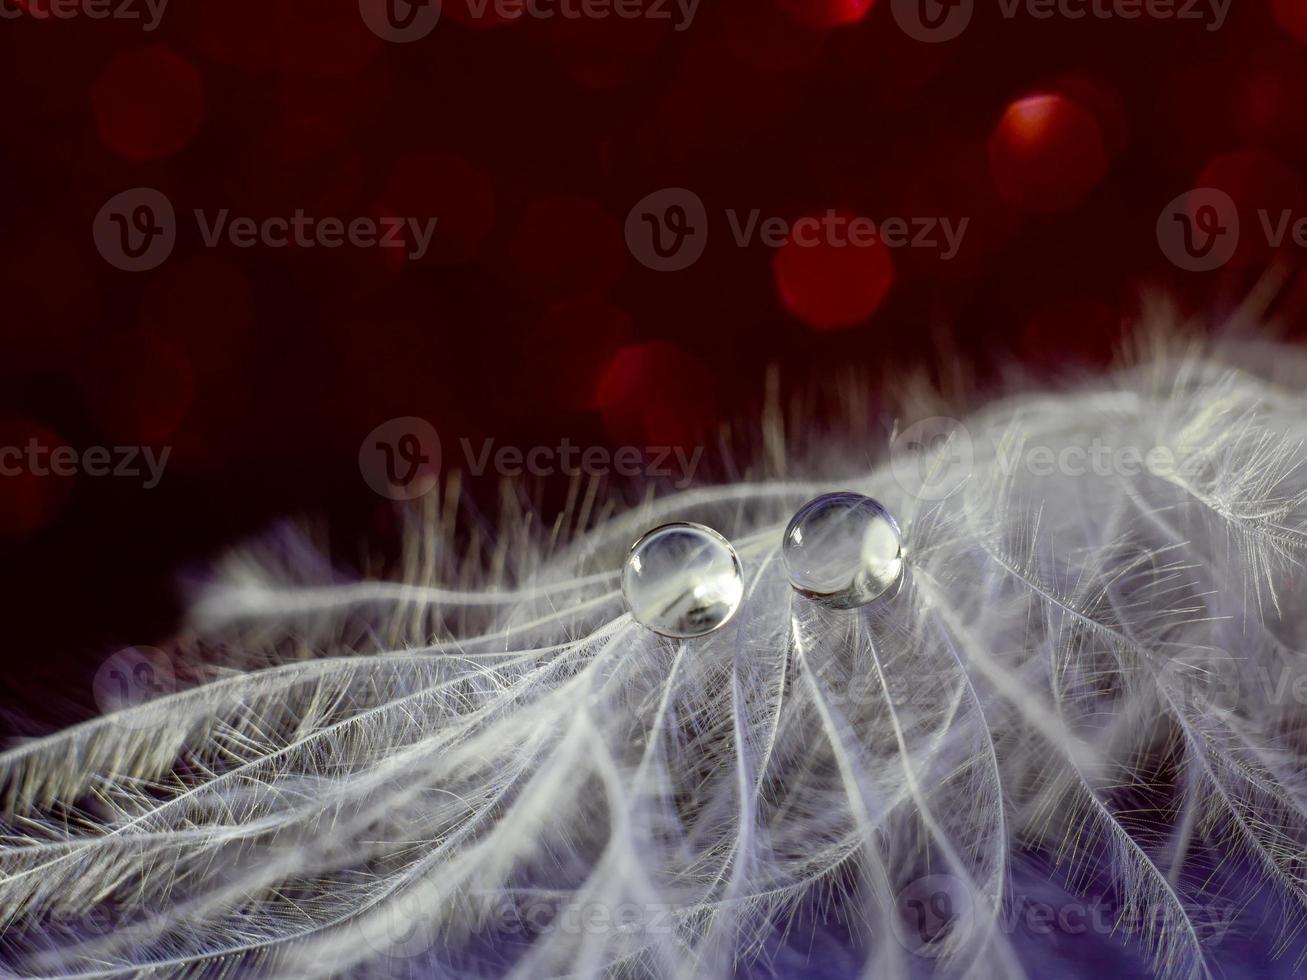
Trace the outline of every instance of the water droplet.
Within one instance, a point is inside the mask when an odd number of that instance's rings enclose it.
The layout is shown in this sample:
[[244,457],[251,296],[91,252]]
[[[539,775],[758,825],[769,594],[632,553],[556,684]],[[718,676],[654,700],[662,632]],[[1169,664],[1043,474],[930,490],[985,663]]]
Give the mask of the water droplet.
[[704,635],[722,627],[736,613],[743,595],[743,576],[739,559],[733,547],[722,535],[703,525],[691,523],[672,523],[650,530],[633,545],[623,570],[622,586],[627,605],[635,619],[654,632],[674,638],[690,638]]
[[803,595],[834,608],[853,608],[867,604],[889,592],[901,581],[903,563],[900,531],[892,515],[876,500],[851,492],[839,492],[820,496],[804,505],[793,517],[784,534],[783,558],[791,584]]

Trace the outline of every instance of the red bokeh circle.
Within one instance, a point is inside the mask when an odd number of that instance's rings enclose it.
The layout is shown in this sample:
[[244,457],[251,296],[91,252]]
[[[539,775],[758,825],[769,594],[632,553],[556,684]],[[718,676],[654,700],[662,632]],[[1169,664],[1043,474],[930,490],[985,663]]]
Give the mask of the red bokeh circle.
[[809,327],[819,330],[832,330],[856,326],[868,320],[878,309],[890,290],[894,277],[890,248],[877,238],[869,244],[856,244],[829,235],[802,242],[792,233],[789,239],[775,254],[773,265],[778,292],[786,309]]
[[100,136],[105,145],[132,162],[139,163],[166,158],[186,148],[196,135],[204,115],[204,90],[200,74],[190,63],[161,44],[122,53],[107,65],[92,86],[92,107]]
[[1019,99],[1008,106],[990,138],[989,153],[992,174],[998,191],[1005,200],[1025,210],[1040,213],[1051,213],[1073,209],[1106,176],[1107,154],[1100,125],[1092,113],[1065,96],[1054,94],[1039,94]]
[[689,447],[696,444],[713,418],[714,398],[714,379],[702,361],[671,341],[657,341],[624,347],[607,363],[596,389],[596,403],[601,413],[605,430],[614,442],[642,447],[665,446]]

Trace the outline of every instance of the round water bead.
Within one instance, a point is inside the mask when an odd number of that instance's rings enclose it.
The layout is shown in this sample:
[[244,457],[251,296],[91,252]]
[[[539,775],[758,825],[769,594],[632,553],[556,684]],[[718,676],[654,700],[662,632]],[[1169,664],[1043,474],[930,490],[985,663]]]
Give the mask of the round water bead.
[[892,515],[874,499],[852,492],[838,492],[823,495],[805,504],[793,517],[784,534],[782,553],[791,585],[802,594],[831,607],[846,609],[864,605],[886,594],[900,581],[903,565],[900,530]]
[[722,627],[736,613],[743,595],[743,578],[741,564],[733,547],[722,535],[703,525],[688,522],[663,525],[646,533],[632,547],[622,573],[622,587],[627,606],[636,620],[655,632],[672,638],[690,638],[704,635]]

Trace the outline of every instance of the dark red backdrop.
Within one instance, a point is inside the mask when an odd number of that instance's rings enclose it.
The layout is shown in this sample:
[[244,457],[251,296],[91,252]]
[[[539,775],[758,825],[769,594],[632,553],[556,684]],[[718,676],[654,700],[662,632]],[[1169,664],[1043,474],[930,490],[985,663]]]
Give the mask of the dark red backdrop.
[[[407,45],[385,43],[366,27],[357,0],[172,0],[155,32],[132,20],[44,16],[50,0],[2,0],[3,153],[0,217],[3,445],[171,446],[166,475],[149,491],[137,479],[0,476],[4,609],[3,702],[43,726],[88,706],[86,669],[115,648],[164,636],[176,616],[175,575],[288,511],[327,512],[347,553],[385,508],[358,473],[359,440],[390,417],[423,416],[440,432],[448,463],[462,437],[524,446],[694,443],[705,426],[754,413],[769,363],[796,385],[854,363],[874,373],[916,363],[947,373],[960,361],[988,368],[1012,358],[1046,364],[1103,360],[1153,289],[1206,317],[1227,313],[1265,269],[1272,252],[1246,234],[1235,257],[1217,272],[1183,272],[1161,252],[1154,228],[1166,203],[1195,185],[1220,186],[1235,198],[1247,233],[1259,208],[1301,209],[1307,155],[1307,15],[1299,3],[1238,0],[1218,29],[1208,20],[1005,15],[986,0],[959,38],[926,44],[905,34],[887,0],[704,0],[687,30],[654,20],[552,18],[488,26],[451,1],[431,36]],[[431,252],[409,263],[390,250],[205,246],[189,214],[195,208],[241,216],[439,217]],[[832,210],[877,218],[968,218],[967,234],[951,262],[932,249],[794,250],[734,244],[726,210],[791,220]],[[91,225],[113,195],[142,186],[163,192],[180,216],[175,252],[156,270],[117,270],[96,249]],[[683,187],[705,205],[710,232],[703,258],[685,271],[657,272],[640,263],[624,236],[628,211],[648,193]],[[1293,333],[1301,300],[1292,275],[1276,306]]]

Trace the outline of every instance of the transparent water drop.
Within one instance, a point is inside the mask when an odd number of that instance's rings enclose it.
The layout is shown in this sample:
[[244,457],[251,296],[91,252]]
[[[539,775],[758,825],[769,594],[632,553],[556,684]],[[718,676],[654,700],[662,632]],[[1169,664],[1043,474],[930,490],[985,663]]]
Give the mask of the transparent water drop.
[[901,533],[892,515],[875,499],[851,492],[838,492],[823,495],[808,502],[793,517],[784,534],[782,553],[791,585],[802,594],[831,607],[846,609],[865,605],[885,595],[900,582],[903,568]]
[[632,547],[622,573],[622,589],[628,607],[636,620],[656,633],[673,638],[690,638],[705,635],[725,625],[738,609],[743,595],[743,576],[739,558],[731,544],[722,535],[703,525],[685,522],[664,525],[647,532]]

